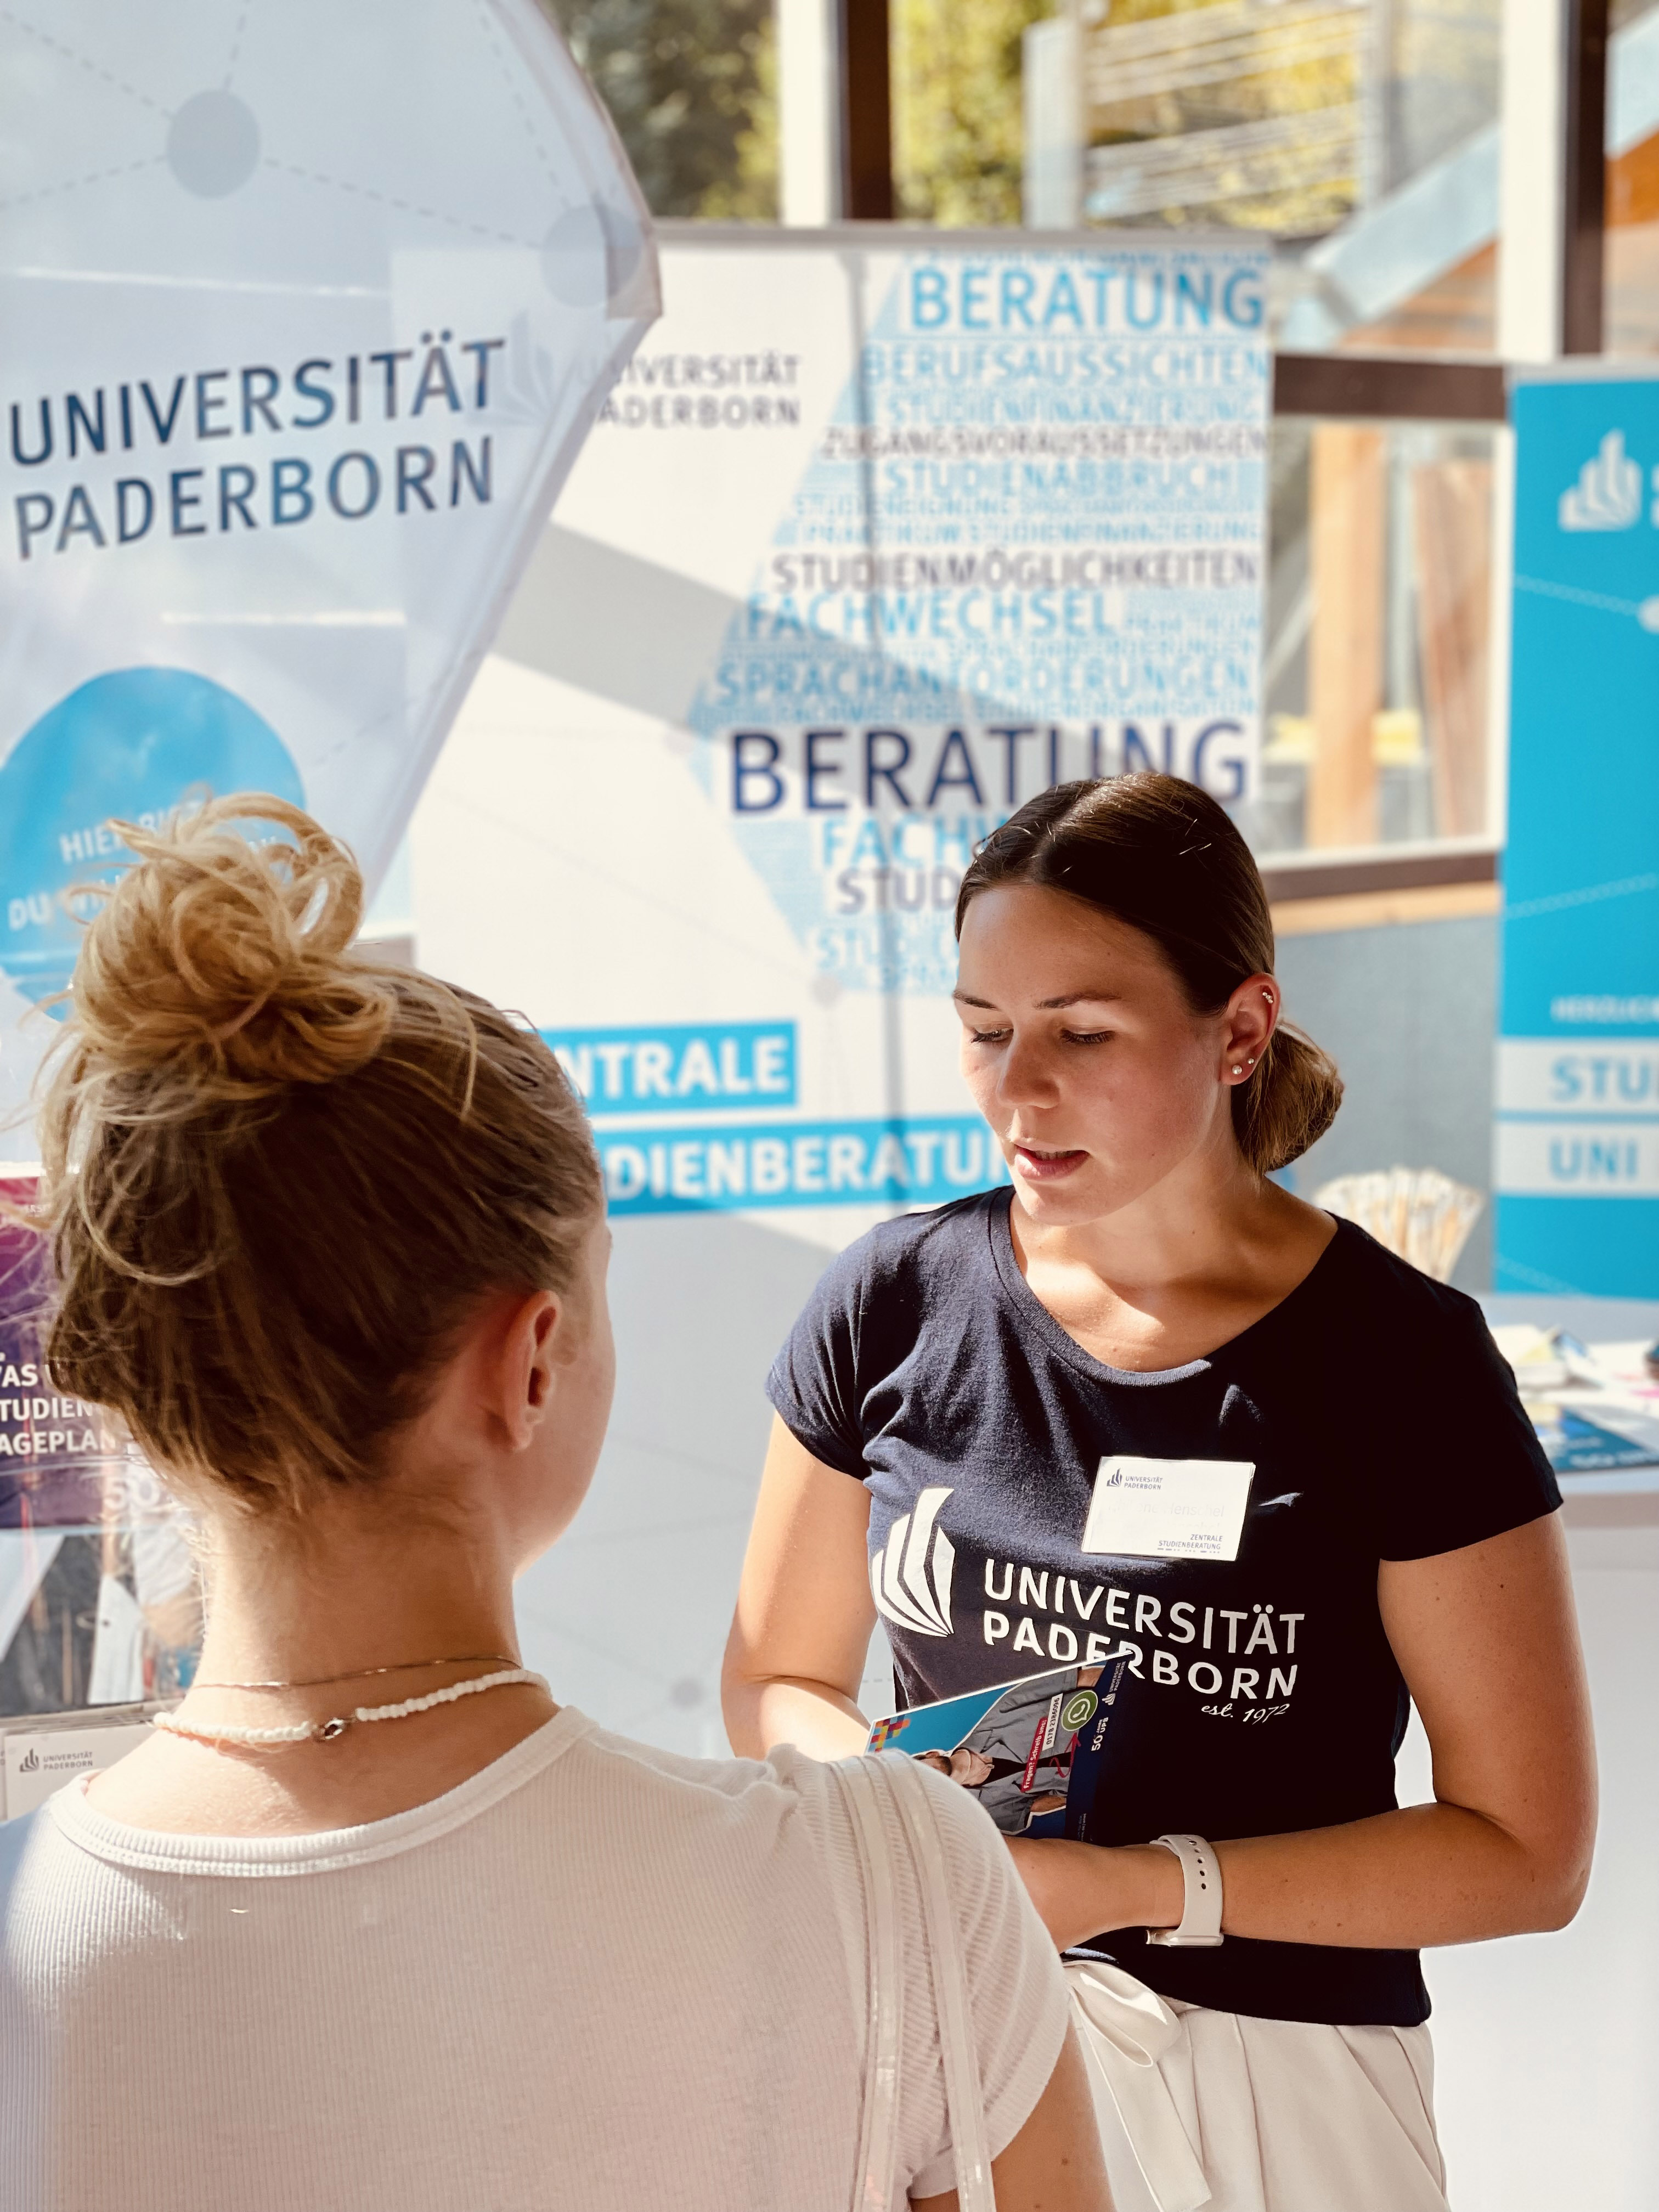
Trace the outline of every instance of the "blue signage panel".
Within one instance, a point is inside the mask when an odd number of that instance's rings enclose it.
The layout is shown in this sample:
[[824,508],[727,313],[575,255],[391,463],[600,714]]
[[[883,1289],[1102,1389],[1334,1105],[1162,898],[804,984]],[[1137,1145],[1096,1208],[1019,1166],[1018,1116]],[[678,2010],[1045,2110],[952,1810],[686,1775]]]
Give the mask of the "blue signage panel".
[[1659,378],[1547,379],[1520,384],[1512,396],[1517,449],[1510,783],[1495,1134],[1496,1287],[1638,1297],[1659,1295]]
[[797,1104],[796,1025],[793,1019],[769,1022],[544,1030],[540,1032],[592,1115],[650,1114],[738,1107],[775,1110]]
[[1008,1179],[995,1139],[977,1115],[911,1116],[898,1119],[713,1124],[618,1132],[602,1127],[595,1130],[611,1217],[647,1213],[881,1204],[920,1207],[935,1206]]

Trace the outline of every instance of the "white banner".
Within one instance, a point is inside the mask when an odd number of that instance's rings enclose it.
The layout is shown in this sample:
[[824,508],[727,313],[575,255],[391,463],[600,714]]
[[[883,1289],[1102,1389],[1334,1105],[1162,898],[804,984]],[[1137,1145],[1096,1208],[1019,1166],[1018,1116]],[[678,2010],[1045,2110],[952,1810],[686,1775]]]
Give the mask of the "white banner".
[[[721,234],[678,225],[664,233],[665,317],[606,402],[442,769],[444,855],[415,859],[422,957],[488,945],[493,971],[577,1064],[584,1050],[617,1211],[892,1206],[960,1195],[1000,1172],[957,1080],[952,910],[975,843],[1025,799],[1057,781],[1152,765],[1197,780],[1227,804],[1248,799],[1256,775],[1269,368],[1259,248],[896,233]],[[464,878],[455,854],[488,788],[515,792],[465,896],[507,897],[508,850],[543,850],[540,894],[487,935],[425,887]],[[787,1036],[771,1093],[738,1090],[750,1031]],[[600,1044],[632,1073],[607,1090]],[[582,958],[565,957],[580,914]]]
[[1659,1196],[1659,1043],[1632,1037],[1500,1038],[1497,1049],[1494,1185],[1499,1194],[1516,1197],[1627,1198]]
[[1497,1048],[1496,1107],[1500,1115],[1517,1112],[1659,1116],[1659,1041],[1633,1037],[1500,1038]]
[[656,264],[643,206],[607,120],[535,0],[289,0],[258,9],[212,0],[37,0],[0,14],[0,76],[8,94],[0,157],[0,1112],[20,1103],[46,1025],[19,1018],[65,982],[78,936],[63,894],[112,863],[112,817],[151,820],[203,789],[263,788],[305,804],[354,843],[373,881],[383,870],[597,406],[657,309]]
[[1500,1120],[1495,1127],[1494,1182],[1499,1193],[1515,1195],[1548,1195],[1605,1199],[1659,1195],[1659,1117],[1634,1121],[1607,1119],[1514,1121]]

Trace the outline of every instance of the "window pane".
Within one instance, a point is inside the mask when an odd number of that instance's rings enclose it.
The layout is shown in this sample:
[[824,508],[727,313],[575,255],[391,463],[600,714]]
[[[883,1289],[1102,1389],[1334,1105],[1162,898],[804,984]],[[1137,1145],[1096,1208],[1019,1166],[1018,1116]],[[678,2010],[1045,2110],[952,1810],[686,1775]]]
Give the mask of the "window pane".
[[[1341,345],[1491,349],[1494,330],[1501,0],[1085,0],[1077,70],[1044,75],[1044,99],[1064,101],[1068,82],[1081,86],[1079,205],[1085,221],[1118,227],[1255,228],[1282,240],[1277,342],[1310,351]],[[1063,124],[1038,114],[1034,129],[1045,145]]]
[[775,29],[772,0],[542,0],[562,26],[574,56],[606,104],[652,211],[659,216],[765,221],[777,220],[777,149]]
[[896,214],[902,219],[951,225],[1017,225],[1022,221],[1023,121],[1023,36],[1027,27],[1053,14],[1045,0],[890,0],[893,162]]
[[1492,507],[1495,431],[1484,428],[1279,419],[1274,424],[1272,451],[1270,579],[1263,676],[1265,732],[1261,795],[1244,827],[1260,853],[1483,838],[1488,834],[1488,638],[1492,596]]

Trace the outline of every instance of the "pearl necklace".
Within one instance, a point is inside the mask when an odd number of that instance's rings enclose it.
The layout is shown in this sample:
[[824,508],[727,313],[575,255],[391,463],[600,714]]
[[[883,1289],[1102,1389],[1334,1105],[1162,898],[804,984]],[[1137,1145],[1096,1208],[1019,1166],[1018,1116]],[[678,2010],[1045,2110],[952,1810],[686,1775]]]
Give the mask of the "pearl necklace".
[[548,1692],[550,1686],[544,1676],[523,1668],[511,1668],[481,1677],[466,1680],[421,1697],[374,1707],[358,1706],[349,1715],[337,1715],[322,1721],[265,1728],[198,1723],[170,1712],[154,1715],[151,1724],[158,1729],[207,1742],[256,1747],[313,1741],[325,1743],[337,1741],[355,1724],[400,1719],[494,1688],[528,1683]]

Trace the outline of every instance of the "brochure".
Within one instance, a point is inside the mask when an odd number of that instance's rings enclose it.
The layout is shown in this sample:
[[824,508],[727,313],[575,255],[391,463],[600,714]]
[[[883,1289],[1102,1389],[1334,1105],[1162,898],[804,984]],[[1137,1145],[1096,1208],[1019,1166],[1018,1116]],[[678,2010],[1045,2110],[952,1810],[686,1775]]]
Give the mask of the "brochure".
[[1556,1474],[1564,1479],[1659,1466],[1659,1387],[1642,1341],[1585,1344],[1563,1328],[1547,1330],[1526,1323],[1494,1327],[1493,1338],[1514,1371],[1524,1407]]
[[1006,1834],[1091,1840],[1104,1813],[1103,1798],[1096,1812],[1114,1749],[1113,1731],[1121,1725],[1127,1672],[1126,1658],[1114,1658],[1102,1665],[1066,1667],[898,1713],[874,1723],[866,1746],[870,1752],[899,1751],[921,1759],[975,1793],[998,1828]]
[[[1558,1476],[1656,1464],[1659,1461],[1659,1423],[1642,1415],[1622,1414],[1621,1410],[1598,1407],[1594,1421],[1576,1409],[1557,1403],[1528,1407],[1538,1436]],[[1609,1413],[1627,1433],[1620,1433],[1608,1425]]]

